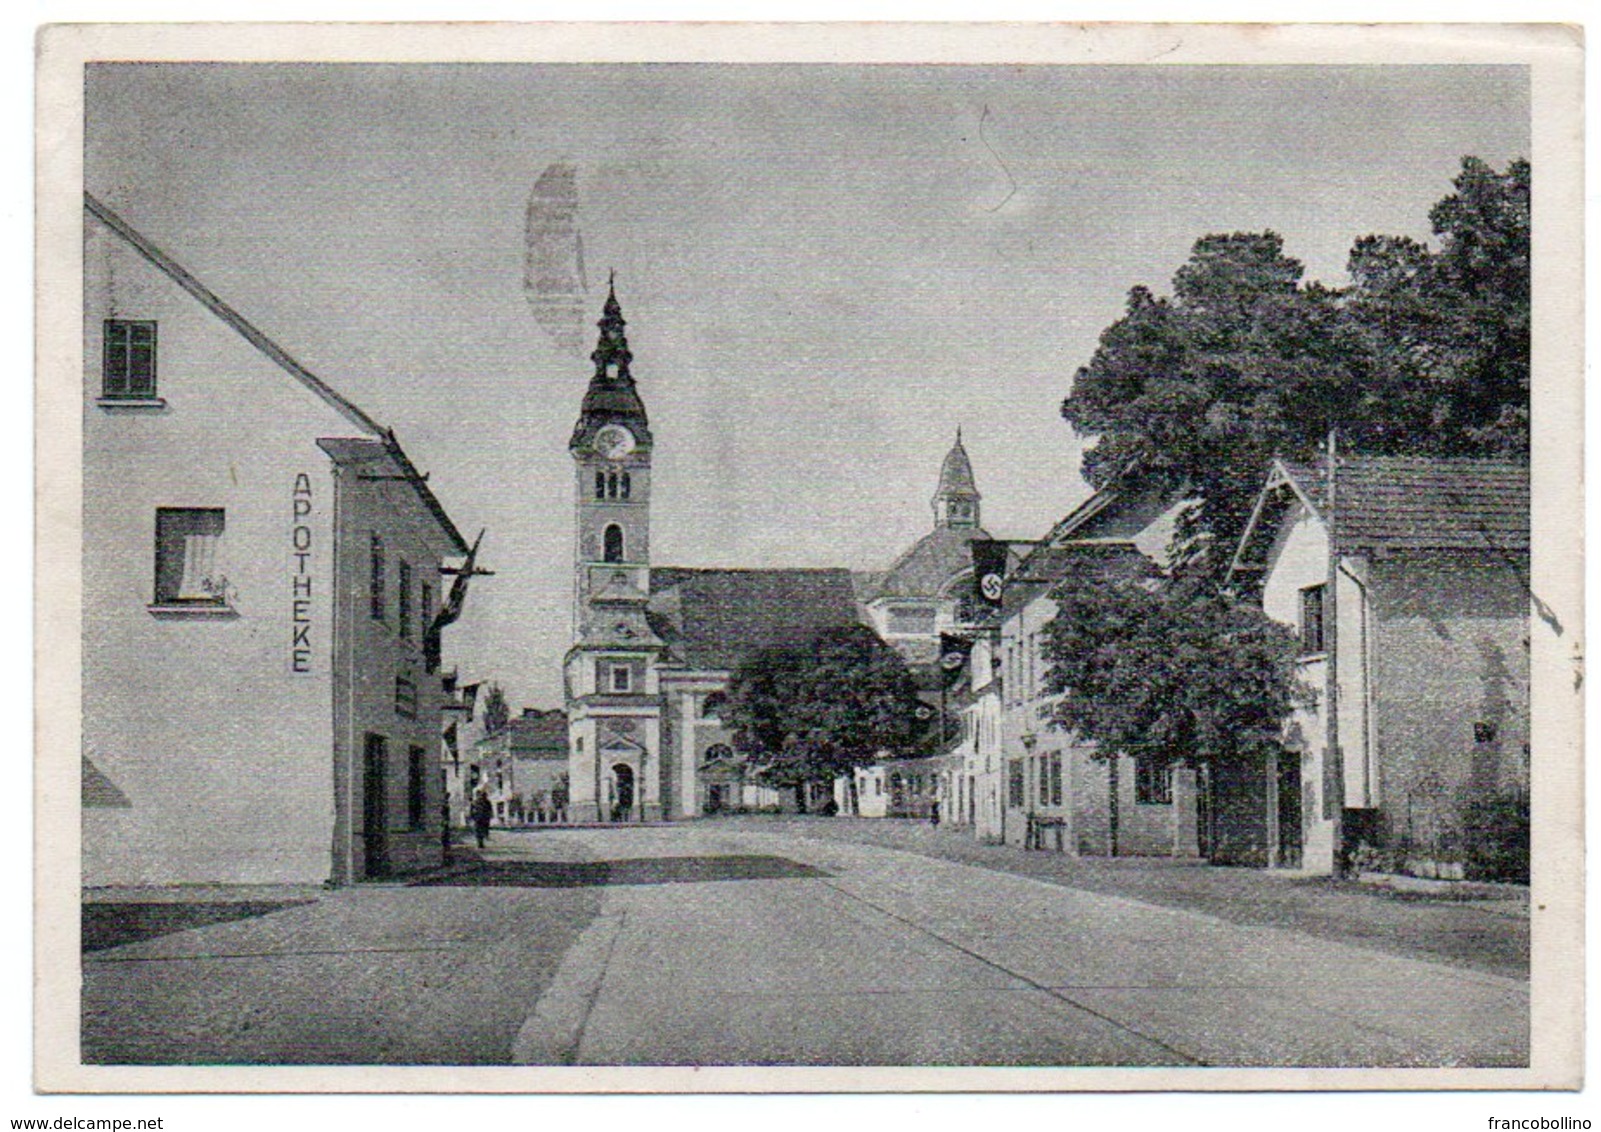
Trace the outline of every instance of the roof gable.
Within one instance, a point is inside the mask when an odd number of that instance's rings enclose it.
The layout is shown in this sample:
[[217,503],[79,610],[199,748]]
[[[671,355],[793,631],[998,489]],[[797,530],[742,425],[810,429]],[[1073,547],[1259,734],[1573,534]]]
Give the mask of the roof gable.
[[374,435],[382,435],[386,430],[358,407],[304,367],[236,310],[217,296],[179,264],[91,194],[84,192],[85,210],[286,373],[305,387],[356,427]]
[[1327,464],[1275,460],[1238,548],[1232,569],[1261,569],[1265,548],[1293,497],[1329,528],[1335,553],[1414,550],[1528,552],[1530,497],[1528,464],[1516,460],[1472,458],[1351,456],[1338,459],[1331,485]]

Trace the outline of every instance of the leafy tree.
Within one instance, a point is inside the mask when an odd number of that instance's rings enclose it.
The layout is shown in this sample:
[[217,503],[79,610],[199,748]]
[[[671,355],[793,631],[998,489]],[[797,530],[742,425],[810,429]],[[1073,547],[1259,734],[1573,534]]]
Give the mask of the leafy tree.
[[1306,693],[1296,675],[1297,641],[1288,629],[1267,618],[1259,608],[1191,581],[1164,585],[1130,570],[1074,571],[1050,594],[1058,610],[1046,629],[1042,649],[1047,665],[1044,684],[1055,696],[1052,723],[1094,743],[1098,758],[1123,755],[1164,764],[1205,761],[1260,767],[1267,752],[1278,748],[1283,720]]
[[736,748],[767,782],[784,787],[829,780],[875,760],[883,750],[903,750],[913,745],[925,727],[917,718],[919,703],[915,682],[903,659],[863,625],[825,629],[803,644],[768,648],[752,655],[734,672],[723,716],[733,731]]
[[[1430,211],[1439,251],[1403,237],[1368,236],[1355,242],[1348,265],[1353,285],[1341,291],[1302,281],[1303,265],[1284,254],[1282,238],[1273,232],[1211,235],[1199,239],[1173,279],[1171,298],[1135,286],[1122,317],[1106,329],[1090,362],[1078,371],[1061,413],[1078,432],[1099,438],[1085,458],[1085,476],[1098,489],[1137,466],[1142,474],[1191,492],[1201,503],[1179,528],[1180,559],[1203,560],[1206,545],[1230,549],[1241,533],[1269,458],[1275,454],[1306,457],[1336,428],[1350,451],[1467,455],[1528,451],[1529,268],[1529,165],[1517,160],[1501,175],[1476,158],[1466,158],[1452,193]],[[1226,550],[1206,562],[1216,573],[1227,563]]]
[[483,712],[483,720],[486,734],[491,735],[496,734],[508,726],[510,713],[503,691],[498,684],[490,684],[486,691]]
[[1370,448],[1456,455],[1527,454],[1529,443],[1530,278],[1530,167],[1527,161],[1512,161],[1503,175],[1476,158],[1465,158],[1453,192],[1430,210],[1430,222],[1441,243],[1437,252],[1406,238],[1369,236],[1355,242],[1348,267],[1353,283],[1345,299],[1368,409],[1354,435]]

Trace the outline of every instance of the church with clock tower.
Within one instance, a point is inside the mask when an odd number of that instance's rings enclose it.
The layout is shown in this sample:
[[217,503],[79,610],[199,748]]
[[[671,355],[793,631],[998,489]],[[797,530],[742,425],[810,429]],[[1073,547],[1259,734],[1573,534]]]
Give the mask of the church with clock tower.
[[737,807],[792,805],[797,801],[748,777],[720,711],[734,672],[745,658],[763,647],[803,643],[825,628],[868,623],[918,668],[930,665],[941,632],[960,620],[957,596],[971,572],[967,543],[985,534],[978,525],[978,494],[960,437],[945,461],[935,499],[936,528],[885,572],[867,573],[840,568],[720,569],[652,565],[650,543],[653,435],[635,377],[620,304],[612,285],[605,302],[590,379],[569,444],[576,488],[573,643],[565,658],[564,682],[569,738],[569,818],[576,822],[679,819]]

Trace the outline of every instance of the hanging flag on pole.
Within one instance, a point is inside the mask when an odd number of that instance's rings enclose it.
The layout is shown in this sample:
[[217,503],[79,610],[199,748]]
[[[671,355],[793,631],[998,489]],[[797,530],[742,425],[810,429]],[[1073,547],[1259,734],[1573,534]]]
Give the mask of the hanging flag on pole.
[[476,556],[485,532],[481,530],[462,565],[457,571],[448,596],[424,633],[424,647],[425,661],[429,671],[437,671],[441,658],[443,629],[458,620],[462,612],[470,580],[475,574]]
[[973,573],[976,600],[984,607],[995,609],[1001,607],[1009,544],[1001,540],[985,539],[973,539],[970,543],[974,566]]
[[963,673],[967,666],[973,643],[971,639],[953,634],[941,633],[940,638],[939,664],[944,688],[949,688],[960,682]]

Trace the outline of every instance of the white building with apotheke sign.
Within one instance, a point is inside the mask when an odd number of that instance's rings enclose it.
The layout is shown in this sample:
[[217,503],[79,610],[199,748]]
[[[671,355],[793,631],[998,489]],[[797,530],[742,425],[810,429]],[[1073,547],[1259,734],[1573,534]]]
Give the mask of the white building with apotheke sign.
[[85,886],[193,883],[339,883],[437,864],[442,854],[438,624],[450,577],[443,565],[469,548],[390,432],[311,373],[108,207],[86,193],[84,240],[82,867]]

